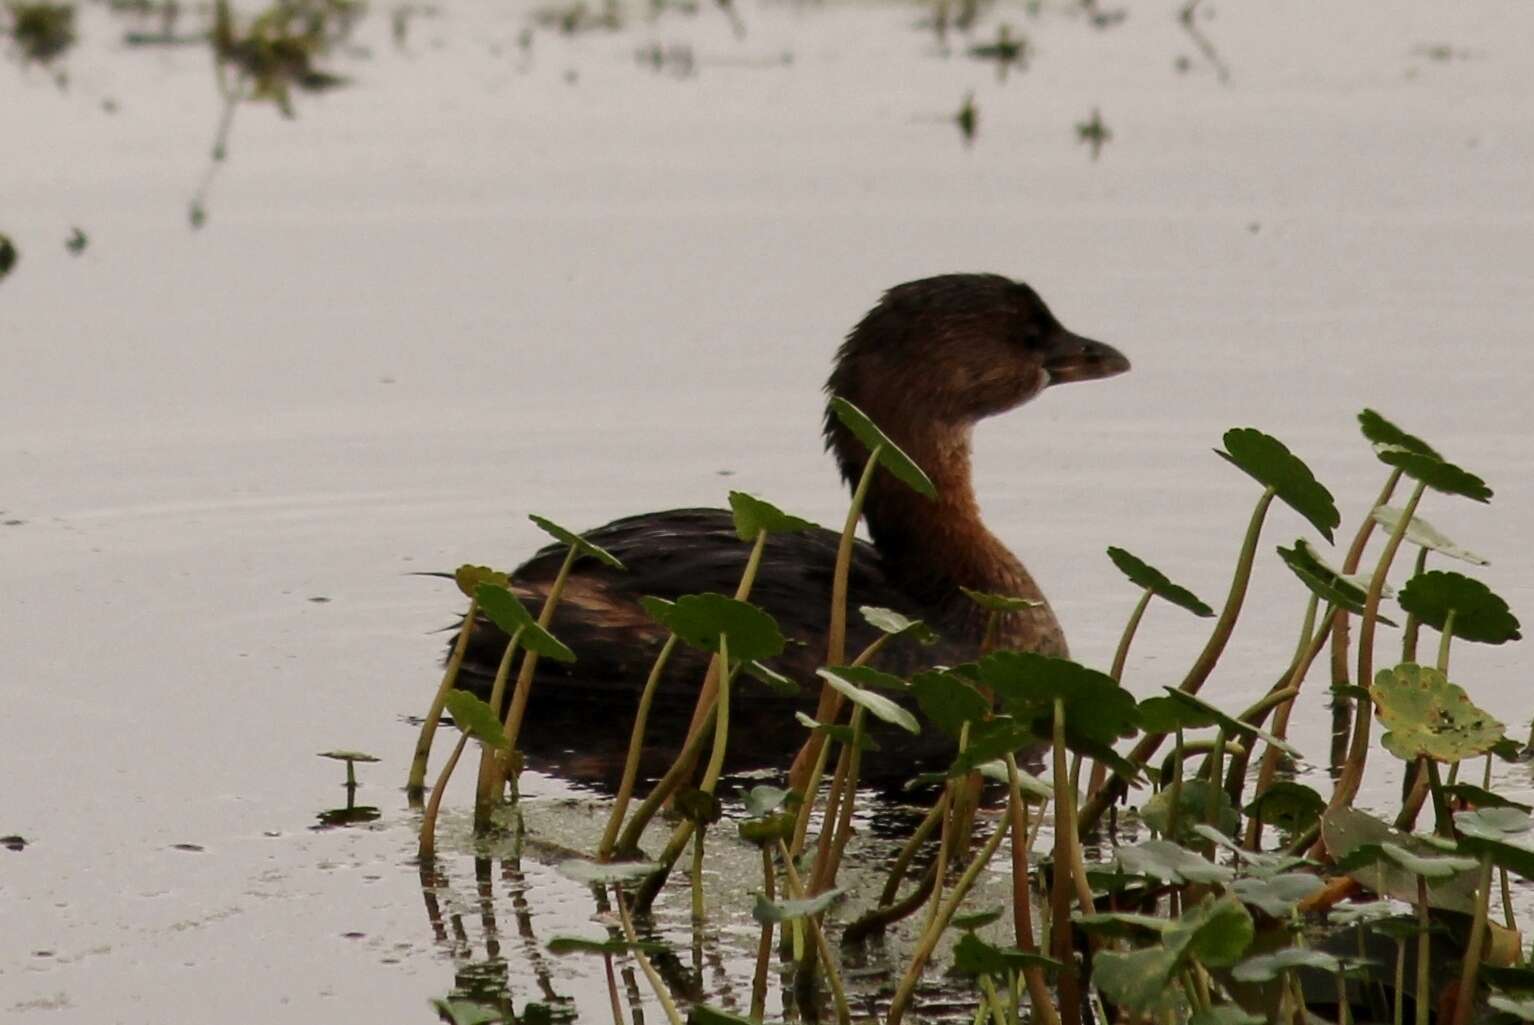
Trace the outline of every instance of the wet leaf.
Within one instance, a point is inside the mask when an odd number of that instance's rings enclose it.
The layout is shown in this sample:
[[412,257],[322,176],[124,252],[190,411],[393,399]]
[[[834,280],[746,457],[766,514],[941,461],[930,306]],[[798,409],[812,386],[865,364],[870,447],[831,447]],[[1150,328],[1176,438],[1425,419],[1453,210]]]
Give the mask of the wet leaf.
[[1090,933],[1110,938],[1144,939],[1148,937],[1159,937],[1171,924],[1171,919],[1154,915],[1126,912],[1100,912],[1085,914],[1077,912],[1072,917],[1075,925]]
[[866,689],[874,689],[902,693],[910,691],[910,685],[904,678],[867,666],[836,666],[831,670],[845,681]]
[[[1208,823],[1208,804],[1213,791],[1218,791],[1217,822],[1211,823],[1221,834],[1232,835],[1239,827],[1239,817],[1223,787],[1216,787],[1207,780],[1189,779],[1182,784],[1178,804],[1177,835],[1171,838],[1180,842],[1192,841],[1194,825]],[[1165,837],[1170,835],[1173,788],[1164,786],[1142,806],[1141,814],[1147,824]]]
[[1389,445],[1420,453],[1435,458],[1441,458],[1438,452],[1420,438],[1407,433],[1372,409],[1365,409],[1358,416],[1361,429],[1366,438],[1375,445]]
[[1164,695],[1156,695],[1141,700],[1136,708],[1140,728],[1148,733],[1172,734],[1178,730],[1194,730],[1212,727],[1218,724],[1217,717],[1195,706],[1191,706]]
[[[1279,546],[1276,552],[1307,588],[1323,602],[1341,607],[1357,615],[1363,614],[1367,597],[1366,589],[1321,560],[1312,546],[1300,538],[1290,550]],[[1387,619],[1376,616],[1378,620],[1388,625],[1396,625]]]
[[631,942],[621,938],[592,939],[574,936],[560,935],[551,938],[546,945],[548,950],[557,955],[577,953],[616,955],[638,950],[648,954],[663,954],[667,949],[666,945],[660,942],[648,941]]
[[1468,805],[1480,808],[1499,807],[1510,807],[1526,812],[1534,812],[1534,806],[1515,801],[1501,795],[1469,783],[1457,783],[1443,787],[1444,793],[1451,798],[1461,801]]
[[699,789],[689,787],[678,790],[673,801],[677,811],[682,817],[700,825],[707,825],[719,821],[723,813],[722,804],[715,795]]
[[1455,828],[1460,835],[1460,849],[1479,857],[1489,857],[1493,863],[1527,878],[1534,878],[1534,847],[1528,834],[1534,821],[1528,813],[1515,808],[1489,808],[1456,813],[1453,818]]
[[1041,717],[1053,718],[1053,703],[1057,698],[1065,702],[1067,725],[1082,735],[1106,744],[1135,733],[1137,720],[1136,703],[1132,695],[1109,676],[1069,660],[1029,652],[999,651],[980,659],[980,682],[994,691],[1007,711],[1019,720]]
[[1317,949],[1290,947],[1248,959],[1233,967],[1232,976],[1239,982],[1271,982],[1284,972],[1300,968],[1310,968],[1335,974],[1343,968],[1342,961]]
[[1172,922],[1163,935],[1163,945],[1185,957],[1190,957],[1209,967],[1224,967],[1234,964],[1250,945],[1255,933],[1253,920],[1249,912],[1238,899],[1228,894],[1220,897],[1205,897],[1201,903]]
[[838,888],[805,899],[770,902],[762,895],[758,894],[752,913],[755,920],[762,924],[777,923],[819,914],[827,909],[841,897],[844,891]]
[[1381,461],[1400,468],[1404,474],[1442,493],[1467,497],[1486,504],[1493,496],[1493,491],[1481,478],[1445,460],[1393,445],[1376,445],[1376,454]]
[[[829,724],[819,722],[803,712],[795,712],[796,720],[803,726],[816,732],[822,733],[841,744],[848,745],[852,744],[855,732],[849,724]],[[860,750],[880,750],[879,744],[865,731],[861,737],[859,745]]]
[[695,1004],[689,1009],[686,1021],[688,1025],[760,1025],[760,1023],[752,1019],[735,1014],[725,1010],[701,1004]]
[[1449,880],[1476,867],[1476,859],[1446,855],[1430,855],[1415,853],[1393,842],[1383,841],[1378,843],[1364,843],[1353,848],[1343,857],[1336,859],[1335,866],[1341,872],[1354,873],[1376,864],[1384,862],[1427,880],[1431,883]]
[[1264,730],[1231,716],[1196,696],[1172,687],[1165,687],[1169,699],[1191,709],[1195,709],[1205,715],[1212,716],[1228,736],[1240,736],[1250,738],[1258,738],[1297,759],[1302,757],[1302,753],[1285,741]]
[[1487,996],[1487,1003],[1492,1009],[1502,1012],[1522,1021],[1534,1022],[1534,997],[1527,996],[1521,997],[1511,996],[1498,993]]
[[834,669],[817,669],[817,674],[833,688],[855,704],[859,705],[879,719],[897,726],[913,734],[918,734],[922,731],[920,725],[911,713],[892,700],[871,690],[860,687],[850,681],[842,668]]
[[[1436,857],[1445,853],[1422,838],[1398,831],[1379,819],[1357,809],[1345,807],[1329,811],[1322,817],[1322,834],[1327,850],[1334,859],[1344,859],[1360,845],[1390,843],[1418,855]],[[1417,878],[1384,857],[1372,867],[1348,872],[1353,879],[1372,892],[1411,904],[1417,901]],[[1468,914],[1475,910],[1474,874],[1465,873],[1451,880],[1431,885],[1428,892],[1428,904],[1434,908]]]
[[797,823],[797,816],[792,812],[787,811],[763,817],[741,821],[738,826],[738,833],[741,839],[756,846],[775,845],[779,840],[788,841],[792,839]]
[[1273,488],[1276,496],[1310,522],[1329,541],[1333,540],[1333,531],[1341,522],[1332,494],[1317,481],[1307,465],[1276,439],[1253,428],[1233,428],[1223,435],[1225,450],[1215,452],[1266,487]]
[[[1490,565],[1487,559],[1459,546],[1418,515],[1414,515],[1408,524],[1404,536],[1406,540],[1416,545],[1439,553],[1447,557],[1477,565]],[[1393,532],[1405,510],[1385,505],[1374,507],[1372,517],[1386,532]]]
[[489,567],[466,564],[459,567],[454,574],[455,583],[466,598],[475,598],[478,587],[484,584],[493,584],[504,588],[509,586],[509,579],[506,573],[494,570]]
[[1291,873],[1264,879],[1248,878],[1238,879],[1230,887],[1235,896],[1245,904],[1257,907],[1273,918],[1287,919],[1300,903],[1323,888],[1325,884],[1319,877],[1307,874]]
[[1437,669],[1404,662],[1393,668],[1380,670],[1370,691],[1379,710],[1379,719],[1387,730],[1380,741],[1391,753],[1409,762],[1423,756],[1450,763],[1486,753],[1502,739],[1504,725],[1472,703],[1463,689],[1451,683]]
[[1150,1014],[1174,1005],[1170,990],[1171,977],[1177,966],[1176,955],[1162,947],[1158,946],[1122,953],[1105,949],[1094,956],[1093,980],[1101,991],[1115,1004],[1143,1014]]
[[604,549],[590,542],[581,536],[537,514],[530,514],[529,519],[541,529],[562,543],[579,551],[582,555],[595,558],[612,568],[620,570],[625,569],[620,560]]
[[1201,822],[1192,828],[1193,833],[1236,855],[1240,860],[1239,870],[1245,876],[1257,879],[1266,879],[1302,868],[1314,867],[1314,863],[1302,857],[1281,852],[1264,853],[1245,850],[1230,835]]
[[1247,815],[1258,816],[1263,822],[1295,835],[1306,830],[1314,824],[1326,807],[1327,801],[1313,788],[1291,781],[1277,781],[1250,802],[1243,810]]
[[504,1021],[502,1013],[498,1008],[470,1000],[455,998],[444,999],[434,998],[428,1002],[442,1021],[454,1025],[487,1025]]
[[557,865],[557,871],[563,876],[578,883],[603,885],[638,881],[652,875],[662,867],[656,863],[646,862],[622,862],[600,863],[579,859],[568,859]]
[[1430,571],[1414,576],[1400,592],[1399,601],[1404,609],[1432,628],[1442,631],[1450,610],[1454,611],[1453,635],[1468,641],[1495,644],[1521,639],[1520,625],[1505,601],[1481,582],[1457,573],[1445,571]]
[[1201,617],[1214,616],[1213,610],[1190,591],[1174,583],[1162,573],[1122,548],[1109,547],[1106,552],[1115,565],[1137,586],[1149,590],[1158,597]]
[[686,644],[704,651],[718,652],[720,634],[727,635],[731,662],[748,662],[776,656],[784,650],[785,642],[772,616],[753,605],[714,592],[679,596],[673,604],[648,596],[641,599],[641,605],[651,617],[678,636]]
[[951,927],[962,930],[976,930],[992,923],[1000,919],[1004,913],[1004,908],[995,908],[989,910],[953,916],[949,923]]
[[990,612],[1008,613],[1022,611],[1043,606],[1044,602],[1037,600],[995,593],[983,592],[960,586],[960,591],[977,606]]
[[953,737],[959,737],[964,725],[984,719],[991,711],[990,701],[968,682],[954,674],[928,670],[913,677],[911,683],[923,715]]
[[1012,972],[1035,967],[1050,970],[1057,970],[1063,967],[1061,962],[1041,954],[1027,952],[1017,948],[1003,948],[983,941],[973,932],[966,932],[953,947],[953,969],[961,974],[975,976],[985,975],[1004,978]]
[[933,644],[938,638],[937,634],[921,620],[913,620],[896,611],[887,608],[871,606],[860,606],[859,610],[866,622],[883,632],[892,636],[910,635],[923,645]]
[[830,399],[829,408],[836,417],[870,452],[880,448],[879,462],[890,473],[913,490],[929,499],[935,499],[937,495],[935,487],[925,472],[903,451],[878,428],[867,415],[850,402],[838,396]]
[[375,763],[381,761],[378,757],[360,751],[348,750],[334,750],[330,751],[317,753],[319,757],[358,763]]
[[509,636],[520,631],[519,645],[525,649],[562,663],[576,662],[575,654],[535,621],[514,594],[505,587],[490,583],[480,583],[475,593],[481,611]]
[[793,791],[765,784],[759,784],[751,788],[745,795],[743,799],[745,813],[752,817],[764,816],[776,811],[790,802]]
[[754,542],[759,532],[765,531],[770,534],[801,533],[818,528],[813,522],[787,514],[770,503],[740,491],[731,491],[728,495],[737,536],[744,542]]
[[1185,883],[1228,884],[1235,874],[1231,869],[1214,863],[1196,853],[1168,840],[1158,839],[1118,848],[1116,855],[1118,865],[1126,872],[1150,877],[1161,881],[1179,885]]
[[776,694],[785,697],[794,697],[801,693],[800,685],[785,675],[758,661],[751,660],[743,663],[741,669],[745,674],[763,684]]
[[465,691],[453,690],[445,698],[444,706],[459,729],[492,749],[509,749],[509,741],[505,734],[500,720],[485,701]]

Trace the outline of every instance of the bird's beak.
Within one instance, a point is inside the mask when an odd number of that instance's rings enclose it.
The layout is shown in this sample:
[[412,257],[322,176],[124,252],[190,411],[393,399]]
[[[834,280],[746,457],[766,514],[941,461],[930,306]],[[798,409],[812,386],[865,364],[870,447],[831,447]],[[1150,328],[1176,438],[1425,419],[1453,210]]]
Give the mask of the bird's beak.
[[1043,365],[1049,376],[1049,383],[1054,384],[1111,377],[1129,370],[1131,365],[1128,359],[1112,346],[1074,334],[1061,328],[1057,331],[1046,352]]

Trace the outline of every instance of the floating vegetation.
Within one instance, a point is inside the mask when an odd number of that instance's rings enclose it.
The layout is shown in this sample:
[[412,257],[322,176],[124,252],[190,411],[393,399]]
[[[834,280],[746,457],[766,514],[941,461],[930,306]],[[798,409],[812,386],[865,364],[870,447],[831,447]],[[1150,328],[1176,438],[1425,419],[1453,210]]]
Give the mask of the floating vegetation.
[[66,250],[74,257],[83,254],[90,240],[83,230],[78,227],[74,227],[65,243]]
[[1005,81],[1010,68],[1015,64],[1020,71],[1026,70],[1030,51],[1030,45],[1026,36],[1013,37],[1009,25],[1003,22],[998,30],[996,38],[993,42],[971,46],[968,52],[971,57],[982,60],[994,61],[997,65],[999,81]]
[[4,279],[13,269],[19,258],[18,250],[15,245],[7,235],[0,233],[0,280]]
[[[1230,80],[1230,71],[1210,38],[1203,32],[1198,23],[1199,9],[1204,0],[1188,0],[1179,10],[1177,15],[1179,24],[1202,56],[1214,70],[1219,81],[1224,83]],[[1178,70],[1183,71],[1191,70],[1191,63],[1179,63]]]
[[31,3],[12,0],[4,7],[10,20],[5,32],[21,59],[46,65],[68,51],[76,42],[75,7],[71,4]]
[[971,92],[966,94],[963,104],[953,118],[966,145],[972,144],[977,135],[979,113],[974,101],[974,94]]
[[[1410,528],[1427,491],[1484,502],[1487,484],[1370,410],[1359,421],[1388,472],[1386,488],[1361,519],[1359,554],[1376,520],[1389,526],[1373,571],[1361,579],[1328,567],[1305,537],[1277,553],[1294,574],[1305,611],[1294,657],[1263,697],[1235,713],[1199,695],[1237,626],[1271,505],[1287,504],[1329,543],[1342,521],[1331,493],[1283,442],[1251,427],[1228,430],[1217,453],[1259,490],[1236,556],[1229,593],[1218,611],[1135,555],[1113,546],[1108,555],[1139,593],[1108,674],[1062,658],[991,648],[991,631],[977,662],[898,675],[875,668],[886,640],[932,631],[888,609],[860,610],[882,637],[852,659],[845,649],[847,560],[838,560],[820,710],[797,717],[808,733],[787,787],[759,783],[735,798],[718,789],[724,753],[751,695],[735,685],[785,643],[771,616],[749,602],[755,568],[773,536],[812,526],[753,496],[731,493],[737,536],[751,551],[737,595],[699,594],[644,602],[647,613],[670,634],[636,706],[627,773],[593,858],[562,861],[560,873],[591,887],[606,938],[554,937],[549,952],[603,957],[615,1008],[620,1003],[613,963],[634,962],[672,1023],[691,990],[663,968],[675,955],[634,928],[690,849],[690,913],[697,924],[716,914],[700,884],[712,844],[754,847],[763,875],[748,910],[760,929],[748,1017],[691,999],[690,1023],[763,1021],[775,945],[802,1014],[822,1006],[841,1023],[876,1019],[848,997],[835,944],[854,945],[918,914],[916,939],[884,987],[886,1025],[910,1018],[927,966],[947,940],[955,976],[971,985],[974,1022],[1081,1025],[1099,1005],[1113,1022],[1255,1023],[1292,1020],[1466,1022],[1492,1008],[1516,1016],[1530,992],[1508,890],[1510,877],[1534,879],[1534,817],[1489,789],[1491,759],[1517,755],[1503,727],[1448,676],[1450,641],[1515,642],[1521,628],[1504,601],[1470,577],[1418,568],[1398,594],[1402,611],[1441,636],[1436,666],[1407,661],[1373,670],[1374,638],[1395,554],[1408,535],[1448,552],[1464,552],[1432,530]],[[888,871],[882,895],[855,920],[839,925],[845,894],[838,880],[858,801],[859,764],[874,719],[908,732],[935,728],[954,741],[951,765],[912,781],[936,796]],[[1274,772],[1301,757],[1283,732],[1313,662],[1329,641],[1348,660],[1347,621],[1356,622],[1360,710],[1351,755],[1330,799]],[[636,808],[634,756],[646,741],[648,707],[660,669],[678,644],[712,654],[687,747]],[[1214,622],[1180,685],[1139,701],[1120,685],[1128,650],[1152,597]],[[857,407],[833,398],[830,411],[868,450],[841,540],[846,548],[876,469],[922,495],[937,494],[930,478]],[[445,698],[463,734],[443,777],[471,735],[515,774],[514,737],[491,704],[457,691]],[[1401,759],[1410,775],[1394,825],[1350,806],[1369,754]],[[1089,860],[1085,842],[1129,791],[1148,788],[1136,825],[1151,836],[1117,837]],[[478,583],[464,633],[483,610],[516,642],[534,622],[527,613],[492,608],[506,585]],[[976,883],[1006,852],[1011,907],[969,906]],[[654,858],[638,854],[642,831],[668,799],[678,816]],[[1015,613],[1023,600],[974,590],[967,595],[990,618]],[[542,521],[574,558],[606,555],[579,536]],[[1043,748],[1050,773],[1043,782],[1020,769],[1018,755]],[[1047,860],[1032,853],[1047,809],[1056,823]],[[1462,767],[1485,759],[1481,785],[1455,781]],[[1415,833],[1416,809],[1432,801],[1433,833]],[[1385,508],[1396,485],[1416,482],[1403,508]],[[500,811],[515,811],[515,787],[489,794]],[[727,810],[739,810],[731,837],[714,836]],[[438,1006],[443,1014],[476,1016],[487,1006]],[[982,813],[982,780],[991,780],[996,811]],[[460,584],[502,577],[465,566]],[[429,824],[422,824],[423,867],[431,855]],[[1501,886],[1500,921],[1492,921],[1491,896]]]
[[1078,142],[1088,144],[1093,161],[1098,159],[1103,146],[1112,139],[1112,132],[1102,121],[1099,110],[1094,108],[1090,119],[1076,124],[1076,130]]

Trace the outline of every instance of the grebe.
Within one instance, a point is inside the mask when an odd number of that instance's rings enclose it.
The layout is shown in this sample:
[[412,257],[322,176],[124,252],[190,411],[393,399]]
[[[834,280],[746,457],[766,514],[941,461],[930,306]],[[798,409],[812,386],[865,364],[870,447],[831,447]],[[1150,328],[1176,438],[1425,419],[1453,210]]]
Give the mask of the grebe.
[[[927,622],[942,638],[930,648],[903,642],[888,646],[874,664],[898,674],[977,657],[988,616],[960,591],[961,587],[1036,600],[1040,606],[1004,616],[996,640],[998,646],[1065,656],[1068,647],[1057,619],[1025,566],[983,525],[971,484],[970,437],[975,422],[1022,405],[1050,385],[1109,377],[1129,370],[1129,361],[1111,346],[1066,331],[1030,286],[995,274],[950,274],[902,284],[888,290],[842,344],[825,391],[856,404],[933,478],[938,498],[929,501],[882,471],[874,477],[862,513],[872,544],[858,541],[851,567],[847,648],[849,659],[877,636],[855,611],[861,605],[885,606]],[[620,572],[588,558],[575,564],[550,628],[578,657],[572,666],[541,660],[522,736],[540,740],[570,770],[569,752],[601,764],[598,777],[612,769],[596,734],[622,755],[637,696],[666,633],[642,611],[638,598],[704,592],[734,593],[751,546],[737,539],[730,512],[722,509],[683,509],[628,516],[584,535],[624,562]],[[790,644],[772,665],[804,686],[804,696],[791,703],[745,681],[731,741],[732,763],[741,764],[791,751],[804,737],[789,710],[813,707],[819,687],[813,670],[825,663],[830,591],[839,534],[819,528],[809,533],[769,537],[750,599],[775,617]],[[487,693],[507,637],[486,620],[476,624],[460,673],[460,685]],[[660,686],[656,706],[691,710],[706,665],[706,655],[678,646]],[[512,573],[513,590],[536,615],[564,557],[563,545],[541,550]],[[869,452],[827,411],[825,440],[849,486],[861,475]],[[887,753],[909,760],[945,751],[949,743],[929,728],[920,740],[883,735]],[[676,727],[656,743],[674,748],[683,733]]]

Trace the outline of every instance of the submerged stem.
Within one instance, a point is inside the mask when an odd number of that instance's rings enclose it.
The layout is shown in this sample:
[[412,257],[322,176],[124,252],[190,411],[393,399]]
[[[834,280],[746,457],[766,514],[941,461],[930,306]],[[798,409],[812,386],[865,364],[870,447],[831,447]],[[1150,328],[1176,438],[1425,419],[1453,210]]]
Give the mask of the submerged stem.
[[407,781],[407,797],[413,804],[419,802],[423,794],[430,749],[440,720],[447,696],[455,686],[478,612],[478,601],[471,598],[462,626],[445,668],[443,677],[422,724]]

